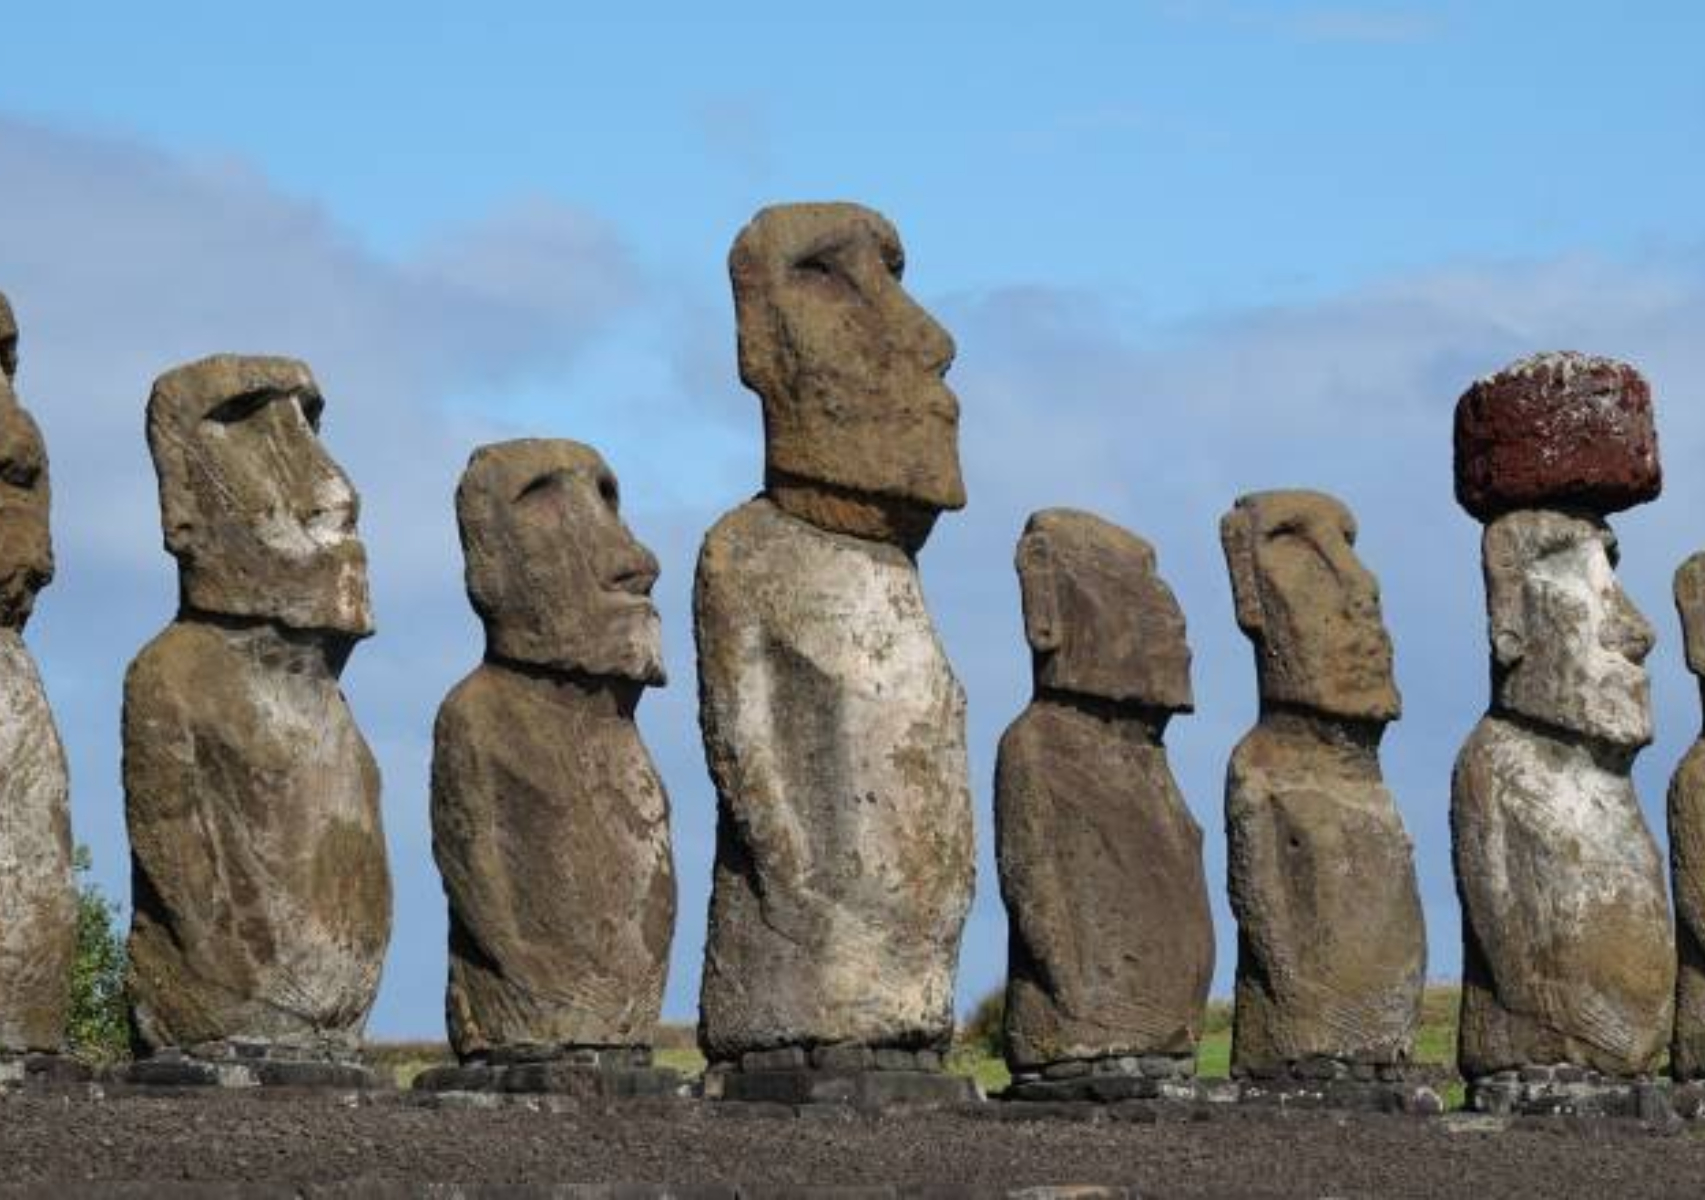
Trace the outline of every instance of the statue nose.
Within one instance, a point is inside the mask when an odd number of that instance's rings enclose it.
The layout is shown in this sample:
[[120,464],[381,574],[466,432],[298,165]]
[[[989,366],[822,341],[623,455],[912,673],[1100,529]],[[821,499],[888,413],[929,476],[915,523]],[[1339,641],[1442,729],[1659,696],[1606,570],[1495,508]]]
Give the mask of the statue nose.
[[1606,623],[1601,641],[1606,648],[1624,656],[1633,663],[1643,663],[1654,647],[1657,638],[1654,628],[1625,595],[1618,592],[1610,618]]
[[612,589],[640,596],[648,596],[660,575],[660,566],[654,554],[636,542],[620,564],[610,581]]

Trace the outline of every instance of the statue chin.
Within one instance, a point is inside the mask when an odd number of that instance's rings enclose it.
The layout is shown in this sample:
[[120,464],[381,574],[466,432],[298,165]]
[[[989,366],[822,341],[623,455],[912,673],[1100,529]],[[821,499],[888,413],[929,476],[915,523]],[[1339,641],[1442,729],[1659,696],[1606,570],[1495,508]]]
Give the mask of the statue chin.
[[1609,747],[1636,750],[1651,744],[1654,736],[1649,681],[1645,671],[1620,662],[1601,672],[1589,684],[1570,687],[1568,695],[1555,695],[1549,686],[1524,686],[1521,678],[1511,678],[1501,691],[1502,708],[1535,722]]

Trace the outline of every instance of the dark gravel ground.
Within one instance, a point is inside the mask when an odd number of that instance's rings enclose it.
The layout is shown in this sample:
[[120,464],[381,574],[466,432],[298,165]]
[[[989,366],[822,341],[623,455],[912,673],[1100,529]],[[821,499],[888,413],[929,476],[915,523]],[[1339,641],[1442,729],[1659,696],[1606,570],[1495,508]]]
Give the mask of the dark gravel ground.
[[353,1180],[402,1183],[394,1194],[420,1194],[422,1184],[650,1183],[772,1185],[950,1185],[941,1195],[997,1195],[1036,1185],[1114,1184],[1145,1197],[1444,1197],[1448,1196],[1651,1197],[1705,1196],[1705,1128],[1659,1135],[1632,1123],[1358,1116],[1214,1108],[1210,1118],[1135,1123],[1101,1112],[1095,1120],[1005,1118],[944,1112],[865,1116],[823,1110],[799,1117],[744,1106],[667,1102],[610,1108],[568,1105],[487,1109],[421,1107],[392,1097],[363,1104],[335,1096],[212,1092],[190,1095],[0,1094],[0,1185],[50,1184],[31,1193],[75,1196],[60,1181],[157,1181],[170,1193],[179,1181],[322,1183]]

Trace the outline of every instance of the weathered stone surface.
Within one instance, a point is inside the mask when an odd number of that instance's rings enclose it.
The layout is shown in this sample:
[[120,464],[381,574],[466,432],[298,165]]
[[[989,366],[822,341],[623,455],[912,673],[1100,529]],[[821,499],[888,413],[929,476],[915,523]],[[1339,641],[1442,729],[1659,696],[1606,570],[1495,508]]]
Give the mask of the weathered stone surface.
[[615,478],[593,449],[568,441],[519,441],[476,450],[456,495],[470,598],[487,626],[487,660],[450,693],[437,715],[432,778],[434,850],[450,905],[450,978],[446,1005],[452,1044],[463,1059],[520,1047],[648,1044],[661,1009],[676,904],[667,797],[632,717],[644,686],[663,682],[658,616],[649,598],[658,565],[618,516]]
[[1400,1063],[1411,1055],[1425,977],[1426,939],[1409,838],[1381,773],[1378,751],[1385,725],[1401,711],[1376,581],[1354,554],[1355,524],[1346,507],[1330,497],[1310,492],[1272,492],[1243,497],[1221,523],[1240,626],[1255,645],[1262,717],[1231,755],[1226,788],[1229,888],[1239,933],[1233,1052],[1234,1071],[1273,1069],[1316,1056],[1353,1062]]
[[72,876],[68,784],[65,757],[36,667],[16,628],[0,628],[0,1052],[58,1051],[64,1040],[76,936],[76,903]]
[[741,233],[729,257],[738,318],[740,375],[763,401],[766,438],[766,495],[725,516],[706,536],[694,585],[701,728],[719,799],[718,845],[701,998],[700,1043],[713,1062],[733,1062],[752,1049],[854,1043],[882,1048],[944,1048],[950,1037],[956,956],[974,881],[973,831],[965,751],[964,697],[928,616],[913,559],[939,512],[965,503],[957,450],[958,403],[942,381],[953,355],[951,338],[898,286],[902,265],[898,237],[882,217],[854,205],[795,205],[763,210]]
[[1054,508],[1031,515],[1016,552],[1027,639],[1033,653],[1033,676],[1036,689],[1092,697],[1170,713],[1193,711],[1189,654],[1183,613],[1169,587],[1158,575],[1153,548],[1146,541],[1091,513]]
[[22,406],[8,381],[0,378],[0,628],[22,630],[32,614],[36,595],[52,581],[55,567],[50,532],[50,480],[45,446],[35,421]]
[[0,293],[0,372],[9,381],[15,377],[18,364],[18,350],[19,332],[14,313],[8,299],[4,293]]
[[1675,976],[1674,946],[1660,856],[1640,810],[1630,775],[1633,758],[1652,737],[1648,681],[1642,665],[1655,635],[1615,579],[1613,536],[1601,520],[1532,509],[1502,516],[1485,530],[1484,556],[1493,658],[1494,702],[1458,757],[1452,788],[1453,848],[1464,921],[1464,987],[1459,1061],[1469,1079],[1533,1064],[1579,1064],[1615,1077],[1653,1071],[1670,1035]]
[[1455,416],[1455,478],[1458,503],[1483,522],[1507,512],[1527,508],[1581,509],[1601,516],[1655,499],[1661,490],[1661,469],[1649,385],[1632,366],[1614,360],[1566,352],[1534,355],[1475,382],[1459,400]]
[[[1683,1081],[1705,1078],[1705,736],[1695,740],[1677,768],[1669,787],[1667,808],[1671,873],[1676,925],[1677,979],[1673,1036],[1670,1049],[1672,1077]],[[1687,664],[1691,672],[1705,680],[1705,555],[1692,555],[1677,571],[1673,592],[1683,631]]]
[[1391,643],[1381,616],[1378,582],[1354,554],[1357,529],[1352,513],[1338,500],[1318,492],[1291,489],[1243,496],[1221,522],[1221,537],[1230,573],[1238,625],[1254,644],[1259,695],[1264,707],[1288,706],[1357,721],[1389,722],[1398,718],[1402,707],[1393,676]]
[[1154,552],[1144,541],[1088,513],[1049,509],[1030,518],[1016,555],[1036,687],[1036,698],[1002,738],[996,772],[996,830],[1002,892],[1010,918],[1005,1053],[1015,1071],[1065,1060],[1193,1052],[1201,1035],[1214,957],[1214,937],[1202,856],[1202,836],[1171,775],[1161,737],[1171,714],[1192,708],[1184,617],[1173,594],[1156,572]]
[[699,562],[695,599],[702,728],[719,799],[718,843],[701,1007],[701,1043],[713,1061],[772,1046],[854,1042],[870,1045],[943,1046],[951,1036],[954,968],[975,874],[964,726],[964,697],[927,614],[915,566],[899,548],[819,530],[759,498],[724,518],[708,535]]
[[914,502],[931,511],[964,507],[965,493],[957,453],[958,402],[943,380],[955,354],[953,340],[900,286],[905,256],[894,227],[878,213],[854,204],[792,204],[763,209],[736,238],[729,261],[737,317],[740,378],[763,400],[767,483],[773,492],[784,492],[793,480],[829,486],[834,502],[819,496],[813,523],[867,536],[882,536],[881,497]]
[[66,759],[37,669],[21,637],[39,591],[51,581],[54,569],[49,522],[50,495],[47,456],[38,428],[16,398],[10,382],[16,370],[17,328],[7,299],[0,293],[0,499],[0,1054],[59,1051],[64,1041],[76,926]]
[[123,728],[126,811],[134,864],[129,984],[134,1035],[143,1050],[225,1041],[253,1041],[312,1057],[353,1053],[377,988],[390,925],[390,890],[380,813],[378,771],[337,683],[353,642],[372,630],[353,490],[316,438],[320,397],[305,366],[288,360],[216,358],[171,372],[155,384],[147,426],[160,483],[167,547],[179,558],[182,606],[177,620],[140,652],[126,676]]
[[479,448],[474,452],[457,491],[457,510],[469,597],[484,626],[490,657],[588,676],[619,678],[654,687],[664,683],[659,618],[648,594],[659,572],[655,557],[634,539],[619,517],[619,485],[596,449],[565,439],[523,439]]
[[360,505],[353,488],[316,436],[323,400],[307,364],[290,359],[225,355],[204,359],[163,374],[155,383],[148,407],[147,436],[158,476],[166,549],[178,559],[182,605],[186,612],[261,618],[292,629],[336,631],[362,637],[373,631],[363,545],[353,533]]
[[646,1066],[588,1065],[560,1060],[509,1064],[472,1063],[432,1068],[415,1077],[413,1089],[423,1092],[474,1092],[524,1094],[547,1094],[606,1100],[665,1097],[677,1094],[683,1086],[679,1075],[671,1070]]

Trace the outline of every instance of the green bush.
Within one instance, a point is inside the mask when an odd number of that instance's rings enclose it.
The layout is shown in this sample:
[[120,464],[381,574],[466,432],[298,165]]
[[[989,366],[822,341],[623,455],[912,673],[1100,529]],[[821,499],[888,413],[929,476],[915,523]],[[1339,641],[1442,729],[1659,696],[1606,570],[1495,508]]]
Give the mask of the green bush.
[[989,1057],[998,1058],[1004,1056],[1004,1017],[1005,987],[999,987],[980,998],[960,1026],[956,1041],[959,1048],[973,1049]]
[[77,846],[73,861],[78,877],[77,951],[73,973],[68,1031],[69,1049],[79,1059],[96,1064],[121,1060],[129,1056],[129,1034],[124,988],[126,953],[121,926],[122,907],[105,896],[98,886],[87,878],[92,868],[92,856],[86,846]]

